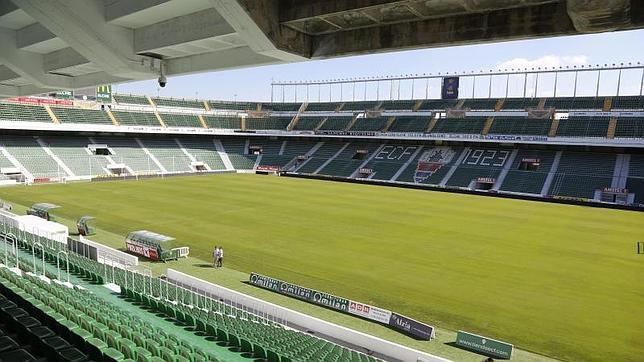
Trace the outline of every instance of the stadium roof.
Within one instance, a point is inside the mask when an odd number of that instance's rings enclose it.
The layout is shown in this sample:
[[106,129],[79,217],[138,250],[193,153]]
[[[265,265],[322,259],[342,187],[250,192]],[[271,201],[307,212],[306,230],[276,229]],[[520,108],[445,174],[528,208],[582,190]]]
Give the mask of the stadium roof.
[[594,1],[576,0],[263,0],[0,0],[0,96],[20,96],[62,89],[76,89],[96,85],[157,78],[161,71],[174,75],[346,55],[405,49],[640,28],[644,25],[644,3],[637,0]]

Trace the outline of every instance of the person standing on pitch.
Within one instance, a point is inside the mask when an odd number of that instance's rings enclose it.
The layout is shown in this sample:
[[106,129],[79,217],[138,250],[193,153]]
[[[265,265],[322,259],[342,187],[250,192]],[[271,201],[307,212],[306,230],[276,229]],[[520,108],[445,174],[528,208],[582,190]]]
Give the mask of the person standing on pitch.
[[218,267],[223,267],[223,259],[224,255],[223,251],[223,247],[220,247],[219,250],[219,255],[217,265],[218,263]]
[[219,255],[219,249],[216,245],[213,251],[213,253],[214,267],[218,267],[217,266]]

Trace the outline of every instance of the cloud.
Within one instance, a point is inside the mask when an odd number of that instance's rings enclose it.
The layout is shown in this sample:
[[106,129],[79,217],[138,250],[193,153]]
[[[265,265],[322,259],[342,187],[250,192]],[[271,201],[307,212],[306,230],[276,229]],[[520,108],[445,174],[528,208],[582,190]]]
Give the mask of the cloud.
[[561,56],[555,55],[548,55],[531,60],[526,58],[514,58],[497,64],[497,69],[505,70],[505,69],[509,70],[513,69],[515,70],[547,68],[584,65],[588,63],[588,57],[584,55]]

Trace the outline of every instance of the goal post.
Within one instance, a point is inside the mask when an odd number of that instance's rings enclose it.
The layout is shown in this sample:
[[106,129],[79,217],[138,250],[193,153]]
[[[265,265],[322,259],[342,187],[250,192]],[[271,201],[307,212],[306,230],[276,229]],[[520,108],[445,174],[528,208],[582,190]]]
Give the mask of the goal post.
[[637,254],[644,254],[644,242],[640,241],[638,241],[637,244]]

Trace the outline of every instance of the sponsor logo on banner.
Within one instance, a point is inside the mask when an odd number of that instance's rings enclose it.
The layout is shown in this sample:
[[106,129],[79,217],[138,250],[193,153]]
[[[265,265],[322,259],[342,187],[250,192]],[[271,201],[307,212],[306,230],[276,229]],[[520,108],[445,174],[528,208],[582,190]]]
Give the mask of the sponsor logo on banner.
[[417,321],[412,319],[396,313],[392,313],[389,323],[390,326],[395,329],[413,337],[423,340],[430,340],[434,338],[435,334],[434,327]]
[[462,331],[457,331],[456,345],[475,351],[488,356],[504,359],[510,359],[513,351],[513,345],[508,343],[492,339],[482,336]]
[[625,188],[619,188],[605,187],[604,189],[603,187],[603,192],[614,193],[621,194],[625,194],[629,193],[629,190]]
[[392,312],[387,310],[354,301],[350,301],[349,309],[349,313],[353,314],[372,320],[387,324],[389,323],[392,313]]
[[291,296],[312,303],[327,307],[344,312],[348,312],[349,304],[349,300],[326,293],[303,287],[276,279],[254,273],[250,273],[249,282],[254,285],[269,289],[282,294]]
[[419,158],[414,176],[414,181],[417,183],[421,183],[425,181],[444,166],[450,162],[455,155],[455,151],[448,147],[436,147],[424,152]]
[[258,166],[256,170],[259,171],[276,172],[280,171],[280,167],[279,166],[261,165],[262,166]]
[[152,260],[158,260],[159,256],[156,249],[136,243],[133,243],[129,241],[126,244],[127,250],[131,252],[145,257]]
[[431,326],[385,309],[354,301],[315,290],[303,287],[266,276],[254,273],[250,273],[249,278],[250,284],[303,300],[315,304],[327,307],[338,311],[345,312],[388,325],[395,330],[423,340],[429,340],[434,338],[434,328]]
[[493,184],[497,181],[496,180],[495,178],[484,177],[480,177],[478,178],[477,179],[478,184],[479,183]]

